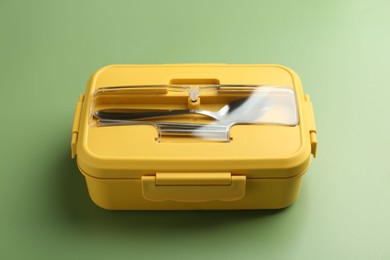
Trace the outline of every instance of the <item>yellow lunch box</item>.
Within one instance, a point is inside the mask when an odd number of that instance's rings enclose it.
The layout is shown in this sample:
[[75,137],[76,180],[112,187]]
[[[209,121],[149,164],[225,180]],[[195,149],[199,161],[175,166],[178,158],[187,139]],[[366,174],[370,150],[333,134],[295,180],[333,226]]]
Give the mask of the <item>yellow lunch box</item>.
[[73,158],[77,157],[77,164],[86,181],[89,193],[93,201],[102,208],[117,210],[185,210],[208,209],[270,209],[287,207],[295,201],[299,193],[303,176],[311,163],[311,155],[316,156],[316,129],[312,104],[308,95],[304,94],[299,77],[291,69],[278,65],[190,65],[113,65],[104,67],[93,74],[88,83],[86,92],[78,100],[73,123],[71,149]]

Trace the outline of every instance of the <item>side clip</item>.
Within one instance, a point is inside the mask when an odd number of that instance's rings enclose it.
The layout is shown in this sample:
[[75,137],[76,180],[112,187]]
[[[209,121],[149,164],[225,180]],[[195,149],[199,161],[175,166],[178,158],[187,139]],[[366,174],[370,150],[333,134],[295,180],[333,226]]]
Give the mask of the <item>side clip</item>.
[[79,129],[80,120],[82,107],[84,99],[84,95],[80,95],[77,103],[76,108],[74,115],[72,130],[71,150],[71,154],[72,158],[75,158],[77,154],[77,145]]
[[317,142],[316,133],[317,131],[314,116],[314,112],[312,103],[310,100],[310,99],[309,95],[305,94],[305,102],[307,106],[307,109],[306,109],[308,117],[307,117],[309,133],[310,135],[311,149],[311,153],[312,153],[315,158],[317,154]]

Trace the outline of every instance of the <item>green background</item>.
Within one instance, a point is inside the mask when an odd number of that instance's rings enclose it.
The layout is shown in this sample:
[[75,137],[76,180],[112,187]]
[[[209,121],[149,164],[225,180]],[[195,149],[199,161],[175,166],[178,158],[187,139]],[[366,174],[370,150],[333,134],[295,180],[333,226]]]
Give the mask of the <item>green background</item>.
[[[390,1],[302,1],[204,1],[108,1],[98,0],[58,1],[40,0],[34,1],[0,0],[0,86],[1,90],[0,209],[0,259],[69,259],[73,258],[106,259],[114,258],[131,259],[153,258],[160,259],[390,259],[390,166],[389,162],[390,128],[390,88],[388,78],[390,74]],[[278,211],[196,211],[180,212],[106,211],[95,206],[89,198],[83,178],[70,156],[71,123],[78,95],[84,91],[87,79],[97,68],[114,63],[154,64],[169,63],[275,63],[291,67],[301,76],[306,94],[310,94],[315,108],[319,145],[318,156],[305,176],[301,195],[292,207]]]

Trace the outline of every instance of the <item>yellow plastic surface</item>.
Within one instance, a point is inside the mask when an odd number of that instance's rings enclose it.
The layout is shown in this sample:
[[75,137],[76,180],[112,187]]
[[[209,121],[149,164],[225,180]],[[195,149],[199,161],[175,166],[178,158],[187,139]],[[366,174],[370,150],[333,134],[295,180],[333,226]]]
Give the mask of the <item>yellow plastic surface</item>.
[[[298,194],[302,175],[310,165],[311,153],[315,156],[317,144],[314,115],[309,97],[304,95],[299,77],[291,70],[280,65],[111,65],[98,70],[90,79],[80,114],[80,121],[75,115],[75,121],[80,122],[76,137],[77,145],[77,162],[80,169],[86,177],[89,191],[93,200],[102,207],[112,209],[192,209],[213,208],[218,209],[253,208],[275,208],[284,207],[292,203]],[[95,90],[102,87],[141,85],[165,85],[173,83],[191,84],[245,84],[268,85],[289,87],[295,90],[300,124],[294,127],[271,125],[237,125],[232,127],[230,133],[231,141],[227,143],[204,142],[200,140],[179,143],[166,141],[157,143],[157,130],[149,125],[97,127],[89,123],[89,115]]]

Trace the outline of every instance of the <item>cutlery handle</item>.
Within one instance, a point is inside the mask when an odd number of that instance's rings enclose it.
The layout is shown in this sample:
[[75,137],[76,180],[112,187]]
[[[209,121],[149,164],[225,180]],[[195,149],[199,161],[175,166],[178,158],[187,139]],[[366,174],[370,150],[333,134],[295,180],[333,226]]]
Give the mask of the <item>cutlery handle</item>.
[[196,112],[193,110],[169,110],[159,111],[137,112],[133,112],[130,110],[123,109],[119,109],[115,110],[112,109],[108,110],[100,110],[96,111],[94,115],[98,118],[101,119],[125,120],[145,119],[148,118],[161,117],[177,115],[190,114],[192,114]]

